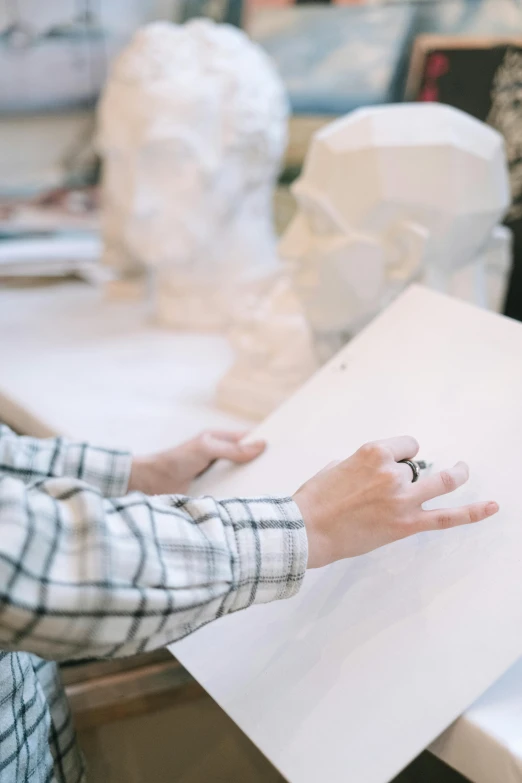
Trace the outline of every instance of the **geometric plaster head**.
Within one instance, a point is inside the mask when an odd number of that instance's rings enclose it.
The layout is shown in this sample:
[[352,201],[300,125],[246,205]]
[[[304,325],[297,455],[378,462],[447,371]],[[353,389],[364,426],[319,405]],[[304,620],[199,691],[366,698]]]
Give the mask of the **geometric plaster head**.
[[439,104],[420,103],[391,105],[358,110],[324,127],[312,139],[302,174],[292,189],[298,203],[298,213],[280,244],[280,255],[290,262],[298,292],[312,322],[319,328],[339,328],[326,300],[345,302],[344,316],[339,308],[337,321],[345,319],[345,326],[376,305],[393,281],[406,280],[422,265],[436,265],[449,272],[469,263],[485,244],[510,203],[509,184],[502,136],[490,127],[459,110]]

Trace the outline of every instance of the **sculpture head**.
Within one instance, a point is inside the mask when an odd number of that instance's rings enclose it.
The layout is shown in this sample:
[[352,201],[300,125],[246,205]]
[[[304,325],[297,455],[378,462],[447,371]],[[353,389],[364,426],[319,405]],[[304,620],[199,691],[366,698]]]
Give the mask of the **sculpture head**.
[[[212,263],[213,249],[220,234],[241,212],[264,221],[271,233],[271,196],[286,143],[287,103],[283,86],[267,55],[238,29],[201,19],[182,26],[161,22],[142,28],[114,64],[100,103],[98,145],[104,159],[105,240],[110,264],[116,266],[158,266],[171,264],[201,278],[218,277],[223,272]],[[113,258],[110,247],[119,247],[115,254],[125,258]]]
[[313,327],[321,331],[346,329],[374,313],[425,266],[434,265],[450,272],[470,262],[484,245],[509,204],[509,186],[502,138],[494,129],[455,109],[437,104],[418,103],[360,109],[326,126],[313,137],[301,177],[292,188],[300,210],[281,242],[280,255],[290,262],[295,284]]

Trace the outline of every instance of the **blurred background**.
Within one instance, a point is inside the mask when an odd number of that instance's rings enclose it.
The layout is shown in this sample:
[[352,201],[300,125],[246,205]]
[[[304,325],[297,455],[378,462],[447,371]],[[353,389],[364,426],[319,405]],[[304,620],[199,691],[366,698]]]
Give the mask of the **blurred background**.
[[[512,206],[506,219],[514,234],[512,269],[504,312],[522,321],[522,0],[350,0],[309,3],[265,0],[0,0],[0,289],[12,279],[17,247],[23,257],[56,257],[57,249],[67,243],[88,262],[98,256],[98,184],[100,165],[93,145],[95,106],[112,60],[140,25],[159,19],[181,22],[200,15],[241,27],[272,55],[287,87],[292,109],[289,146],[274,203],[278,230],[284,230],[295,208],[287,187],[299,172],[311,134],[328,120],[361,106],[407,101],[438,101],[455,106],[496,127],[505,137],[511,175]],[[143,783],[223,781],[280,781],[280,776],[212,701],[189,678],[167,652],[135,663],[133,668],[101,664],[91,669],[65,668],[65,675],[94,783]],[[400,783],[451,783],[463,779],[425,754],[400,777]]]
[[[522,319],[522,152],[519,141],[520,93],[522,87],[522,5],[521,0],[343,0],[339,2],[293,3],[286,0],[103,0],[0,0],[0,236],[5,238],[46,225],[50,231],[59,212],[67,221],[73,210],[75,229],[96,230],[96,190],[99,167],[93,148],[94,108],[110,63],[140,25],[159,18],[179,22],[201,15],[242,27],[272,55],[286,84],[293,110],[286,164],[276,204],[278,228],[286,227],[294,206],[284,187],[298,173],[311,135],[324,121],[358,107],[398,101],[439,101],[461,108],[480,119],[490,122],[505,135],[512,176],[513,206],[507,220],[514,233],[513,269],[505,309],[511,317]],[[494,89],[495,75],[503,68],[502,90]],[[96,244],[86,245],[84,253],[95,252]]]

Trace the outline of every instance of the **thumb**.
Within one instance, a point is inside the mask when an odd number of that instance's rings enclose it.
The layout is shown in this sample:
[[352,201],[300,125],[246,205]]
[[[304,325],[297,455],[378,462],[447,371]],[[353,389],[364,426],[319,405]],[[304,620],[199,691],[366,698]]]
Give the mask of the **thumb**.
[[237,443],[221,439],[211,434],[206,436],[205,441],[205,448],[208,454],[209,459],[213,460],[220,459],[226,459],[238,464],[248,463],[262,454],[266,447],[266,441],[257,441],[246,443]]

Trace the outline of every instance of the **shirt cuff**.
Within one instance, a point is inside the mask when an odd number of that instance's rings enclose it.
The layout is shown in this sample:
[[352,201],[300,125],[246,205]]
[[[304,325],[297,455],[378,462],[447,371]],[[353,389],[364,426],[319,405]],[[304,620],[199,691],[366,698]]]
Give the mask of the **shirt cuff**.
[[299,509],[291,498],[234,499],[219,502],[223,510],[222,518],[228,517],[234,541],[231,548],[235,553],[233,565],[234,585],[226,612],[242,610],[253,604],[265,603],[291,597],[299,591],[306,571],[308,556],[308,543],[305,526]]
[[78,478],[99,489],[104,497],[113,498],[122,497],[127,493],[132,463],[132,456],[130,452],[112,450],[83,444],[66,443],[63,455],[63,468],[59,475]]

